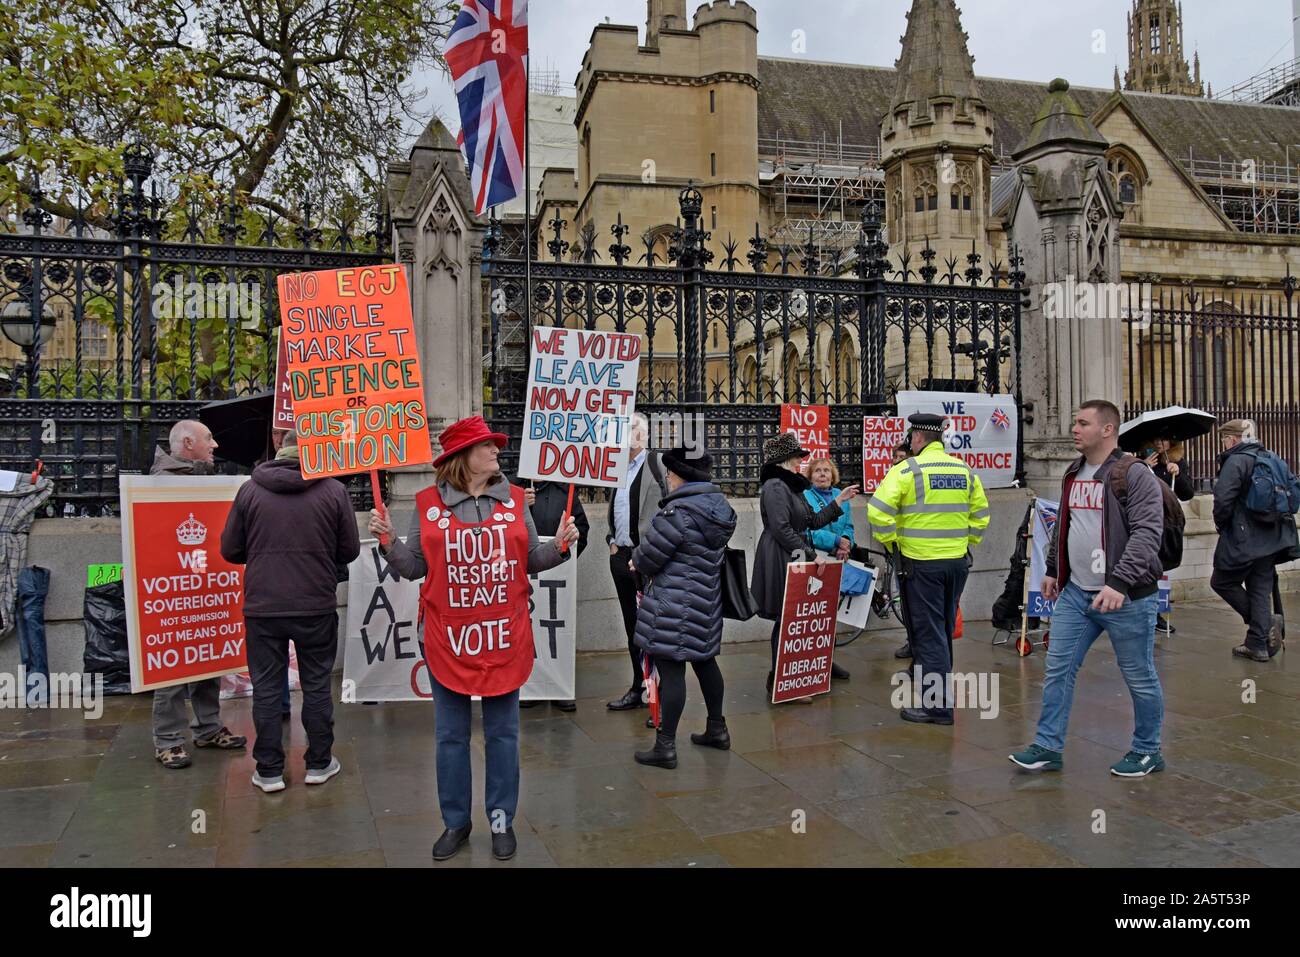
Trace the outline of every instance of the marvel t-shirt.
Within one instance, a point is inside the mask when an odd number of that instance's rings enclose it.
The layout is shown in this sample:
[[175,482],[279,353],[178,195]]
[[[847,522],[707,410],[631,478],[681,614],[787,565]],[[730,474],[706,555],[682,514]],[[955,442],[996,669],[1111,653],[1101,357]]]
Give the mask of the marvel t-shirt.
[[1100,465],[1091,465],[1085,462],[1069,487],[1067,538],[1070,580],[1086,591],[1099,591],[1105,584],[1105,561],[1102,549],[1102,531],[1104,484],[1095,478]]

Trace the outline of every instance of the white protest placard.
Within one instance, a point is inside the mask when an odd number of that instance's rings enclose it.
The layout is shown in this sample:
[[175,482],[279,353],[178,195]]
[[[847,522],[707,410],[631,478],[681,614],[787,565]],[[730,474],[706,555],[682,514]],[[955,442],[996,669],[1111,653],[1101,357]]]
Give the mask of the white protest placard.
[[590,331],[553,327],[533,327],[530,343],[529,371],[518,474],[521,478],[614,488],[621,486],[628,467],[628,435],[635,404],[641,349],[641,336],[624,333]]
[[[346,703],[376,701],[427,700],[433,696],[418,627],[419,591],[422,581],[402,580],[388,563],[374,540],[363,541],[360,556],[349,565],[348,600],[344,641],[344,686],[348,693]],[[575,696],[576,635],[576,561],[571,559],[548,571],[529,576],[531,591],[530,606],[535,654],[533,670],[527,683],[520,690],[521,700],[572,700]]]
[[1015,397],[1008,395],[990,396],[972,393],[901,391],[897,393],[897,414],[904,419],[917,412],[937,414],[945,418],[944,448],[948,453],[960,458],[978,474],[985,488],[1011,487],[1015,484],[1017,439],[1019,424]]

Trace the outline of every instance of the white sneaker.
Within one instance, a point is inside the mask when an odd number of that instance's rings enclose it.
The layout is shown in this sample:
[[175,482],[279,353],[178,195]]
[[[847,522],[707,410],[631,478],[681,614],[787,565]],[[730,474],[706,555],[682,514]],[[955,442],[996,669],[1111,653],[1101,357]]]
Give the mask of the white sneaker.
[[314,770],[308,770],[304,779],[305,783],[309,785],[313,785],[322,784],[341,771],[341,764],[336,757],[332,757],[330,764],[326,768]]
[[271,793],[285,790],[286,784],[282,775],[270,777],[263,777],[255,771],[251,779],[254,786],[259,788],[266,793]]

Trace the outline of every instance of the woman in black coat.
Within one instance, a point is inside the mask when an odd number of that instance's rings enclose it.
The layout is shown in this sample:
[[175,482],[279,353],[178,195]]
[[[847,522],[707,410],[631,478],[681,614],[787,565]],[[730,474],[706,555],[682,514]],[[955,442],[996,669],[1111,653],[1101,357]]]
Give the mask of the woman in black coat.
[[711,457],[705,453],[690,459],[687,449],[675,449],[662,456],[669,491],[631,558],[633,569],[648,580],[637,613],[634,643],[653,658],[658,672],[662,714],[653,749],[633,755],[638,763],[668,768],[676,767],[675,735],[685,702],[685,666],[691,662],[709,710],[705,734],[691,734],[692,743],[728,750],[731,743],[722,710],[724,682],[716,660],[722,641],[721,572],[725,549],[736,527],[736,515],[719,488],[710,481]]
[[[767,688],[770,694],[773,685],[777,646],[783,607],[787,565],[793,560],[814,562],[816,554],[804,532],[829,525],[843,513],[843,505],[859,493],[858,485],[848,486],[827,506],[814,513],[803,494],[812,484],[800,471],[801,461],[812,453],[801,448],[795,434],[783,433],[765,442],[761,475],[760,510],[763,527],[757,548],[751,588],[760,616],[774,622],[771,639],[772,668],[767,677]],[[833,664],[832,675],[837,678],[849,678],[848,671]]]

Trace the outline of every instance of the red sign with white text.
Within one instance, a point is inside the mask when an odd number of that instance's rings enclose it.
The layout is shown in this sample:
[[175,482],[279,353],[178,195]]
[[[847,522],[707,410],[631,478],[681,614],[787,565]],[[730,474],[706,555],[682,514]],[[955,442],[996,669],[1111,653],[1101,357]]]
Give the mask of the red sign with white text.
[[294,421],[291,389],[289,380],[286,350],[287,337],[281,332],[278,337],[279,343],[277,359],[272,429],[294,430]]
[[829,692],[842,567],[842,562],[830,561],[819,566],[815,563],[790,563],[787,567],[784,604],[778,641],[772,702],[777,703]]
[[132,683],[134,692],[217,676],[246,669],[246,639],[243,614],[244,567],[223,560],[218,542],[232,504],[228,501],[142,501],[131,504],[134,554],[125,556],[126,571],[133,576],[133,609],[127,619],[136,625],[131,634],[133,666]]
[[863,419],[863,447],[862,451],[863,471],[862,492],[874,492],[893,465],[893,451],[902,442],[907,430],[906,420],[901,417],[868,417]]
[[812,454],[803,461],[802,470],[806,475],[810,461],[816,458],[828,458],[830,454],[829,429],[829,406],[804,406],[786,403],[781,406],[781,431],[795,434],[802,448],[809,450]]

